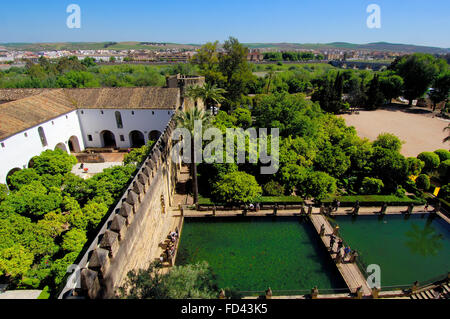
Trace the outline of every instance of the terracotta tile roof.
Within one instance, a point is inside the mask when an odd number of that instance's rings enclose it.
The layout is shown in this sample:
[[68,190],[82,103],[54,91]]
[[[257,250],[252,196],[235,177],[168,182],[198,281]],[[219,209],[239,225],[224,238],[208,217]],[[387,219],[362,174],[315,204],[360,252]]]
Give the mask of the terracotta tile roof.
[[175,109],[179,104],[179,88],[147,87],[134,87],[132,88],[104,88],[70,89],[65,90],[66,94],[74,101],[77,108],[114,108],[137,109]]
[[0,140],[69,112],[78,108],[91,108],[106,109],[110,108],[129,109],[176,109],[180,103],[180,92],[178,88],[144,87],[134,87],[132,88],[97,88],[75,89],[0,89],[0,101],[7,102],[0,105]]
[[34,95],[40,94],[45,91],[51,90],[52,89],[26,88],[24,89],[0,89],[0,102],[8,102],[13,101],[24,98]]
[[6,103],[0,105],[0,139],[2,139],[59,116],[75,109],[74,105],[70,101],[60,88],[59,90],[50,90],[37,95],[32,96]]

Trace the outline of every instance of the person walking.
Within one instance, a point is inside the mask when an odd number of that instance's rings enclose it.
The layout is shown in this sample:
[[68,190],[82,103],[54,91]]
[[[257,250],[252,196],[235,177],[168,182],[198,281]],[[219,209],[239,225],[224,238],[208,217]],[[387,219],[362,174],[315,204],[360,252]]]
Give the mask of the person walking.
[[323,223],[320,228],[320,236],[324,236],[325,231],[325,227]]
[[334,235],[331,235],[330,240],[330,250],[333,251],[333,248],[335,241]]
[[337,245],[338,252],[340,252],[341,248],[343,247],[343,243],[342,239],[339,239]]
[[343,261],[345,261],[345,259],[349,254],[351,251],[350,247],[348,246],[347,245],[344,249],[344,252]]

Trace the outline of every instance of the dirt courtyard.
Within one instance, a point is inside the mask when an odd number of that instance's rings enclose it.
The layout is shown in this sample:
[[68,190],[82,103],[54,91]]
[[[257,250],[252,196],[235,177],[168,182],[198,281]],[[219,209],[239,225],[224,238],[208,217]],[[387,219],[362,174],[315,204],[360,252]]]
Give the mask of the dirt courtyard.
[[443,143],[442,140],[447,136],[448,131],[444,132],[443,129],[448,125],[449,121],[436,117],[433,118],[431,112],[418,108],[405,109],[403,108],[393,107],[391,108],[385,108],[374,111],[360,111],[359,114],[351,114],[339,115],[345,119],[347,125],[355,127],[359,136],[363,138],[367,138],[372,141],[376,139],[379,134],[384,132],[396,134],[404,143],[401,152],[404,156],[415,156],[424,151],[433,151],[437,149],[450,149],[450,143]]

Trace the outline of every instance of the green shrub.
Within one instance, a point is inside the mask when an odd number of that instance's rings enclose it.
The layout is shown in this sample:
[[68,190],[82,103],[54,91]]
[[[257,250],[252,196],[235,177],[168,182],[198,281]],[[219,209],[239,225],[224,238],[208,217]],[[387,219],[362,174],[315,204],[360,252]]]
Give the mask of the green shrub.
[[439,164],[438,169],[439,176],[442,181],[448,181],[450,178],[450,159],[443,161]]
[[448,150],[442,149],[439,149],[434,151],[434,153],[438,155],[440,159],[441,162],[448,160],[450,160],[450,152]]
[[8,194],[8,187],[4,184],[0,184],[0,202],[2,202],[5,198],[6,200],[6,198]]
[[388,149],[394,151],[400,151],[403,143],[398,137],[393,134],[389,133],[383,133],[379,135],[378,135],[377,139],[373,142],[373,146],[376,147],[380,147],[386,149]]
[[449,184],[442,186],[438,194],[438,198],[439,197],[447,201],[450,201],[450,182]]
[[39,181],[41,178],[37,172],[32,168],[27,168],[16,171],[8,178],[8,184],[12,190],[17,190],[21,188],[22,186],[27,185],[34,181]]
[[77,163],[76,156],[70,155],[58,148],[54,150],[47,150],[43,152],[38,156],[33,157],[33,164],[32,168],[35,169],[38,174],[49,174],[53,175],[57,174],[61,174],[63,175],[71,171],[72,167]]
[[247,109],[241,108],[239,107],[233,111],[231,115],[237,119],[236,125],[245,129],[246,128],[250,127],[252,125],[252,121],[251,112]]
[[429,176],[425,174],[421,174],[417,177],[416,182],[416,184],[418,188],[423,190],[426,191],[430,188],[430,184],[431,185]]
[[338,199],[341,203],[341,206],[352,206],[358,201],[361,206],[380,206],[384,203],[391,206],[403,206],[411,203],[419,205],[424,203],[424,200],[416,198],[413,199],[406,196],[386,195],[353,195],[351,196],[334,196],[326,199],[321,202],[326,203],[331,203],[334,199]]
[[419,159],[414,157],[409,157],[408,159],[407,157],[408,175],[412,175],[416,176],[420,174],[425,165],[425,163]]
[[365,177],[362,182],[362,190],[364,194],[379,194],[384,186],[384,184],[382,180],[375,178]]
[[143,146],[139,148],[136,148],[132,150],[124,156],[123,162],[125,165],[130,164],[139,164],[143,162],[146,158],[150,152],[152,148],[155,141],[149,140],[146,145]]
[[262,194],[262,190],[258,184],[254,176],[248,174],[244,172],[235,171],[228,174],[224,175],[222,179],[216,183],[213,192],[215,199],[219,202],[223,202],[237,204],[254,202],[253,201]]
[[426,172],[430,172],[434,170],[438,167],[440,163],[440,159],[438,155],[432,152],[422,152],[416,157],[421,160],[425,163],[424,169]]
[[406,191],[402,186],[398,186],[395,192],[395,196],[400,197],[398,198],[402,198],[406,197]]
[[275,181],[271,180],[263,186],[263,191],[264,195],[273,196],[280,196],[284,195],[285,190],[284,186],[279,183]]

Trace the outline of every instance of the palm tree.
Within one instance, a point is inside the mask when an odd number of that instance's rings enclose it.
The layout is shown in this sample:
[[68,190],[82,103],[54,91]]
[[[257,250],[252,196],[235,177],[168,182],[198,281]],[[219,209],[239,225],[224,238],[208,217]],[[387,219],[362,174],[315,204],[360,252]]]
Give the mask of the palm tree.
[[217,105],[225,99],[222,95],[226,93],[226,90],[219,88],[215,84],[211,85],[210,83],[207,83],[203,86],[191,86],[186,89],[186,96],[194,100],[201,99],[206,107],[213,106]]
[[[190,171],[192,180],[192,188],[194,203],[195,205],[198,201],[198,192],[197,173],[197,169],[195,161],[195,154],[194,141],[195,133],[194,129],[196,121],[201,121],[203,130],[207,128],[211,125],[211,117],[202,110],[196,107],[185,111],[180,111],[175,115],[175,119],[179,127],[185,128],[190,132],[191,140],[191,167]],[[196,147],[202,147],[202,145],[198,146]]]
[[448,130],[449,131],[449,135],[443,139],[443,141],[444,143],[450,141],[450,124],[448,124],[447,127],[444,128],[444,131]]

